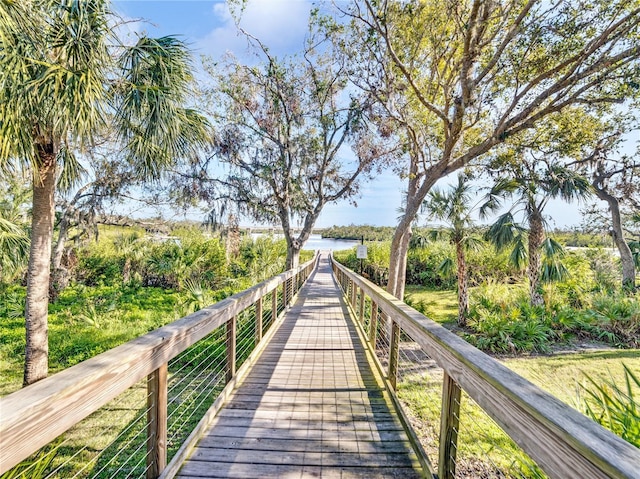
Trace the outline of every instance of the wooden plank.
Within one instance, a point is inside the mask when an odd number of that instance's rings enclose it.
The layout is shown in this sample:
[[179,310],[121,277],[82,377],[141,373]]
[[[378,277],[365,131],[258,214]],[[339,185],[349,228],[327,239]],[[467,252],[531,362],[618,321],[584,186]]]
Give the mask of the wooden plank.
[[198,447],[224,449],[243,449],[255,451],[269,450],[273,451],[294,452],[310,451],[323,452],[357,452],[373,454],[379,452],[412,454],[413,450],[410,441],[366,441],[344,440],[335,441],[325,440],[297,440],[287,439],[241,438],[233,436],[226,437],[222,436],[204,436]]
[[420,474],[411,468],[405,467],[386,467],[382,466],[370,467],[347,467],[332,469],[319,466],[306,466],[302,467],[295,465],[261,465],[221,462],[208,462],[194,461],[192,470],[186,470],[178,475],[177,479],[214,478],[241,479],[254,478],[266,479],[264,478],[285,479],[299,478],[348,479],[413,479],[421,478]]
[[304,430],[309,431],[313,430],[339,432],[347,430],[358,431],[404,431],[403,427],[397,419],[370,418],[373,420],[360,421],[350,418],[346,420],[338,420],[337,418],[327,415],[318,420],[286,419],[278,417],[274,418],[257,418],[220,416],[213,421],[211,426],[217,428],[223,429],[228,427],[239,428],[277,428],[286,427],[287,431],[300,430]]
[[[257,454],[255,450],[245,449],[224,449],[197,447],[191,456],[189,461],[218,462],[228,462],[250,464],[295,465],[302,466],[309,466],[338,465],[342,467],[354,466],[375,467],[383,464],[387,467],[412,467],[417,460],[415,455],[378,451],[371,453],[349,452],[333,452],[327,453],[307,450],[303,451],[262,450]],[[189,471],[185,467],[184,472]]]

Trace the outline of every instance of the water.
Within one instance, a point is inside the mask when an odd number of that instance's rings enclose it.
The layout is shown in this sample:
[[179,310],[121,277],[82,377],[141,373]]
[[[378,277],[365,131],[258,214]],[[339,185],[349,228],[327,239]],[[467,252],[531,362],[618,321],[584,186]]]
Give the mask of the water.
[[320,234],[312,234],[307,242],[304,244],[303,249],[310,250],[332,250],[334,251],[350,249],[361,243],[357,240],[350,240],[326,238],[322,238]]
[[[322,238],[320,234],[312,234],[303,247],[303,249],[310,250],[330,250],[334,251],[350,249],[360,244],[360,241],[356,240],[333,239],[329,238]],[[255,239],[263,234],[262,233],[252,233],[251,237]],[[273,236],[277,238],[282,238],[281,233]]]

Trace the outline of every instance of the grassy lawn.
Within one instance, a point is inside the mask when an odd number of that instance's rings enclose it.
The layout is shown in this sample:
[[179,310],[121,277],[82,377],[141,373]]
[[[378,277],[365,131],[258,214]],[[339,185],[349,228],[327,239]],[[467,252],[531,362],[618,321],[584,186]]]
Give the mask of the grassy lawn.
[[422,286],[412,285],[406,285],[405,300],[416,309],[420,311],[426,316],[439,323],[446,325],[455,323],[457,316],[457,296],[455,291],[449,290],[440,291],[436,290],[429,290]]
[[[177,319],[186,313],[184,306],[185,296],[178,293],[157,288],[132,288],[124,286],[103,286],[90,288],[76,287],[66,289],[55,304],[49,305],[49,322],[50,374],[54,373],[108,350]],[[24,320],[21,314],[17,317],[0,316],[0,397],[21,388],[22,382],[25,341]],[[11,295],[23,298],[25,293],[23,288],[15,288]]]
[[[632,370],[640,371],[640,350],[612,350],[592,352],[566,353],[553,356],[532,356],[524,358],[512,358],[500,360],[508,367],[572,407],[581,409],[582,385],[587,386],[586,374],[593,378],[611,379],[617,383],[624,383],[623,362]],[[496,471],[501,469],[509,477],[537,477],[524,454],[492,420],[467,396],[463,394],[461,405],[458,452],[462,477],[500,477]],[[437,446],[440,417],[442,375],[440,370],[430,370],[422,374],[414,373],[405,375],[399,386],[399,396],[408,410],[413,423],[427,452],[432,460],[437,460]]]
[[[640,371],[640,349],[623,350],[607,348],[599,349],[589,349],[589,345],[582,345],[577,350],[547,355],[537,355],[497,358],[505,365],[572,407],[582,410],[583,387],[588,385],[587,376],[599,381],[611,381],[624,385],[623,363],[633,371]],[[461,405],[458,452],[460,477],[533,477],[544,477],[510,438],[467,396],[463,394]],[[419,436],[432,461],[437,461],[437,446],[440,418],[442,378],[441,370],[426,366],[420,372],[408,365],[397,392],[406,407]],[[454,291],[428,291],[421,287],[409,286],[406,291],[415,309],[424,310],[428,317],[446,326],[454,324],[457,312],[456,296]]]

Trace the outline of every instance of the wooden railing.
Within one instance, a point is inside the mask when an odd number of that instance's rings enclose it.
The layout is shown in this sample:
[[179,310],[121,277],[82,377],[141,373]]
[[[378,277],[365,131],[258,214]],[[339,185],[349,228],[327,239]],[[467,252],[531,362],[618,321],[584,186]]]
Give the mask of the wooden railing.
[[452,479],[455,475],[461,390],[466,392],[538,465],[551,478],[581,479],[608,478],[640,478],[640,451],[636,448],[539,388],[457,336],[340,264],[333,261],[334,272],[360,325],[367,323],[367,340],[371,349],[376,351],[376,334],[381,330],[388,336],[385,374],[390,385],[395,390],[398,370],[398,346],[401,335],[411,337],[444,371],[442,392],[438,470],[438,479]]
[[[253,362],[260,346],[256,347],[252,355],[244,359],[241,368],[237,371],[236,343],[237,317],[250,308],[255,321],[255,344],[262,344],[264,311],[270,309],[269,325],[287,308],[316,265],[317,258],[293,270],[291,270],[156,330],[72,367],[0,399],[0,474],[6,472],[138,382],[147,376],[147,426],[145,475],[149,478],[170,477],[176,472],[200,430],[204,429],[235,383]],[[226,328],[225,355],[226,385],[214,404],[167,466],[167,366],[170,360],[221,327]],[[263,299],[271,295],[270,306],[264,305]]]

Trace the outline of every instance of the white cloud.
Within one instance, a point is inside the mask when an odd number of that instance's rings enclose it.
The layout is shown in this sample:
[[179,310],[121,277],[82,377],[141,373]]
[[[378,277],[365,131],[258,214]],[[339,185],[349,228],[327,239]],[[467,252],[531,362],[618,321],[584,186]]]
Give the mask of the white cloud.
[[[273,52],[277,54],[290,53],[301,49],[308,27],[308,19],[310,10],[312,6],[309,0],[250,0],[242,13],[239,26],[262,42]],[[226,53],[231,52],[237,57],[246,57],[248,46],[246,38],[238,33],[234,20],[226,3],[216,3],[213,8],[220,25],[215,28],[208,34],[197,42],[197,48],[200,53],[205,54],[217,59]]]

